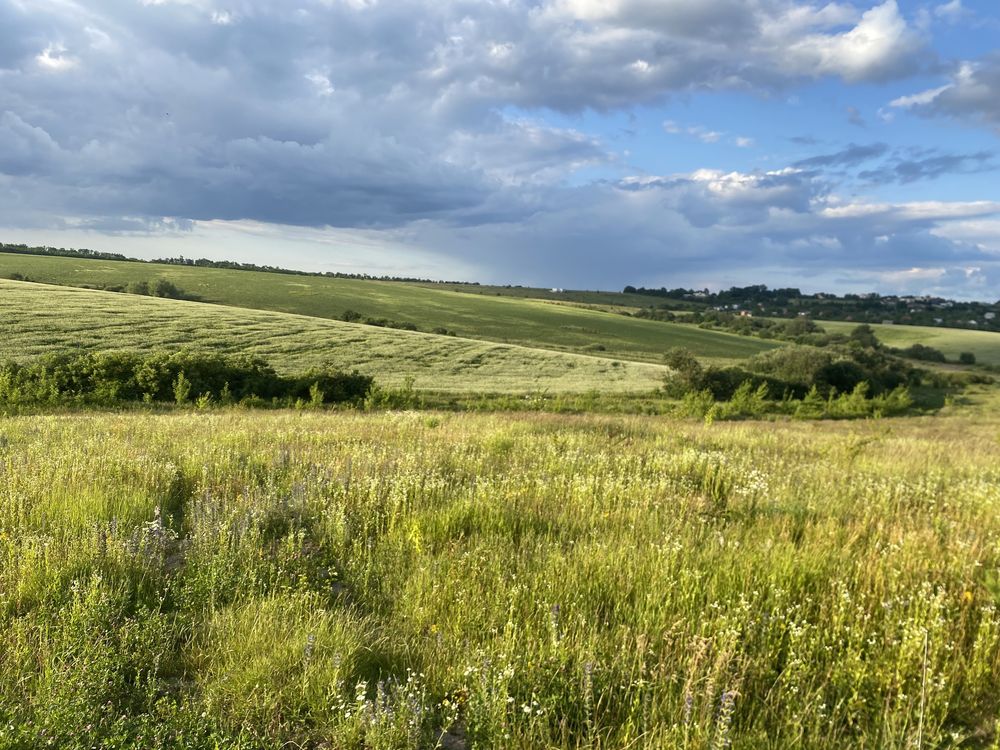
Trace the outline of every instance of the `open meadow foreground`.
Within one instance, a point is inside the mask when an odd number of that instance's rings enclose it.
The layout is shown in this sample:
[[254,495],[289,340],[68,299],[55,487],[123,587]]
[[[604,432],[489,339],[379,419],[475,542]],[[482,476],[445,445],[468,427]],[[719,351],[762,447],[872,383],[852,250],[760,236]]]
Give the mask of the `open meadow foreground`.
[[0,427],[0,748],[864,748],[996,748],[1000,695],[1000,420],[959,414],[857,422],[718,423],[628,417],[281,411],[77,413],[4,418]]
[[1000,1],[977,0],[0,0],[0,750],[1000,750]]

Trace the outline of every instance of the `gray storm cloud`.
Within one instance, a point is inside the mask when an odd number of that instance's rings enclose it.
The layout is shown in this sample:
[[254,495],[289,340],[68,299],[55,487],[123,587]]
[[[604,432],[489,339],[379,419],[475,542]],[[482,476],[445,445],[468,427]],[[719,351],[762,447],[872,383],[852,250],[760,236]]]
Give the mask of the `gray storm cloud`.
[[[64,0],[0,0],[0,225],[136,229],[187,226],[191,221],[248,220],[278,225],[378,229],[444,255],[475,262],[486,276],[546,280],[570,274],[582,285],[640,280],[672,268],[759,267],[765,257],[809,266],[821,250],[832,263],[856,263],[848,243],[892,269],[894,245],[881,237],[921,235],[945,259],[969,254],[963,245],[931,235],[936,221],[915,222],[901,215],[848,221],[824,213],[834,195],[826,172],[886,155],[883,145],[858,146],[757,175],[703,170],[692,174],[586,183],[577,177],[585,168],[622,166],[600,138],[546,123],[545,113],[627,109],[689,91],[780,91],[825,76],[853,82],[877,82],[913,74],[934,57],[892,0],[861,7],[776,0],[512,0],[508,2],[313,0],[292,3],[260,0],[111,0],[97,4]],[[915,170],[947,169],[946,163],[910,166],[895,164],[899,181]]]

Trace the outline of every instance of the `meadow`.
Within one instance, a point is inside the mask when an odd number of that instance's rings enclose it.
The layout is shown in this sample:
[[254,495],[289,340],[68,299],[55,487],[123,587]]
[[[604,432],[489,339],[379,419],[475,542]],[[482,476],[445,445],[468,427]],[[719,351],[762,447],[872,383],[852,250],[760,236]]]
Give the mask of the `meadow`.
[[[689,348],[703,358],[740,359],[776,347],[776,343],[676,324],[639,319],[614,313],[534,299],[460,292],[441,287],[409,283],[330,278],[160,264],[4,254],[0,252],[0,279],[18,273],[36,282],[77,286],[89,285],[99,287],[165,279],[200,301],[242,308],[282,312],[334,320],[350,310],[364,316],[413,323],[425,332],[441,327],[467,338],[578,353],[596,353],[619,359],[659,363],[664,350],[675,345]],[[606,294],[594,299],[616,298]]]
[[[873,328],[879,341],[888,346],[899,348],[905,348],[917,343],[936,348],[952,360],[956,360],[963,351],[974,353],[978,362],[985,364],[1000,365],[1000,334],[995,332],[920,326],[872,324]],[[824,320],[819,322],[823,328],[832,333],[849,333],[855,325],[849,322],[829,321]]]
[[380,385],[398,386],[411,379],[415,388],[453,393],[522,393],[544,391],[555,393],[581,393],[596,389],[607,393],[650,392],[661,385],[666,368],[661,365],[613,360],[608,358],[361,325],[297,315],[5,280],[0,279],[0,359],[24,360],[49,353],[109,350],[174,351],[182,348],[221,354],[249,353],[263,356],[280,371],[294,375],[317,366],[359,371],[374,376]]
[[0,722],[0,748],[605,748],[996,748],[1000,693],[1000,476],[996,414],[971,420],[961,415],[854,423],[705,424],[642,418],[386,413],[180,411],[170,414],[74,414],[0,419]]

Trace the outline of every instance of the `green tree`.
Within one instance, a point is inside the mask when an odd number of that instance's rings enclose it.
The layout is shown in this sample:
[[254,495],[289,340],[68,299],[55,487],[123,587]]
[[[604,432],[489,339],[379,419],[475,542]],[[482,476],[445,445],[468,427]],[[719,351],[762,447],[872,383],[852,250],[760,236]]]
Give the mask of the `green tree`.
[[856,343],[865,348],[871,348],[875,349],[879,348],[880,344],[876,336],[874,329],[868,324],[861,324],[853,329],[849,335],[849,340]]
[[186,378],[185,374],[182,370],[177,376],[173,384],[173,391],[177,405],[184,405],[188,400],[192,386],[190,381]]

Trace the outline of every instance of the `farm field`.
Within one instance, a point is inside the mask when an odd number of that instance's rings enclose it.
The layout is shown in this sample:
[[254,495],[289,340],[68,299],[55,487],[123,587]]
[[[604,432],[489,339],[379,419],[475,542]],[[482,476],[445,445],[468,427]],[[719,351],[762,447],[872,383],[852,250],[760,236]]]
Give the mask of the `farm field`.
[[984,748],[994,746],[1000,709],[1000,474],[996,459],[1000,421],[952,416],[859,423],[705,424],[642,418],[226,411],[201,413],[51,416],[0,420],[0,721],[2,748],[461,748]]
[[36,355],[93,350],[176,350],[183,347],[221,354],[250,353],[263,356],[281,371],[294,374],[325,365],[372,374],[381,385],[399,385],[411,377],[415,388],[455,392],[521,393],[540,390],[575,393],[599,389],[603,392],[643,392],[660,387],[665,370],[663,366],[398,330],[272,312],[4,280],[0,279],[0,359],[27,359]]
[[[994,332],[922,326],[872,324],[878,340],[889,346],[903,348],[919,343],[939,349],[951,359],[956,359],[961,352],[971,352],[975,354],[979,363],[1000,365],[1000,334]],[[857,324],[846,322],[823,321],[818,323],[831,332],[848,332]]]
[[414,323],[427,332],[441,326],[464,337],[556,350],[598,353],[620,359],[660,363],[663,351],[672,346],[688,347],[701,357],[716,359],[741,359],[775,347],[774,343],[669,323],[652,321],[540,300],[457,292],[408,283],[328,278],[181,266],[6,254],[0,253],[0,278],[17,272],[36,282],[80,286],[123,285],[135,281],[153,281],[163,277],[201,301],[246,308],[277,311],[322,318],[338,318],[348,309],[367,316]]
[[450,283],[416,282],[422,286],[465,293],[492,296],[504,296],[602,306],[629,308],[642,308],[661,301],[646,295],[609,291],[565,290],[555,291],[551,289],[537,287],[457,284]]

